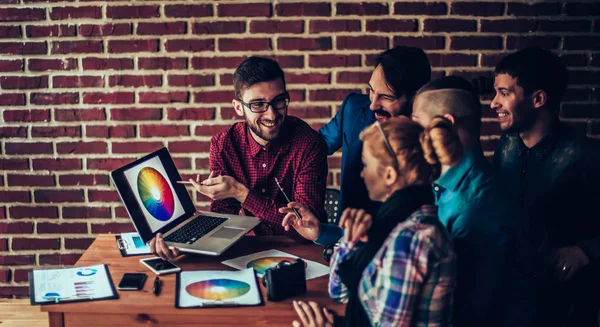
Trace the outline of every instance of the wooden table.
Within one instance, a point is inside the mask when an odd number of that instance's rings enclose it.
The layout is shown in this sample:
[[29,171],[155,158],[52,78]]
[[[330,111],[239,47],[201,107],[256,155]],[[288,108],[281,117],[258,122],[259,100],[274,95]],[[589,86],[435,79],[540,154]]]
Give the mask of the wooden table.
[[[49,313],[50,327],[69,326],[150,326],[154,325],[167,326],[266,326],[291,326],[291,322],[297,318],[290,299],[279,302],[269,302],[266,298],[266,289],[260,285],[265,305],[252,307],[180,309],[175,309],[175,274],[160,276],[163,283],[161,295],[155,296],[151,293],[155,275],[140,263],[140,259],[148,256],[121,257],[117,248],[114,235],[100,235],[74,266],[86,266],[104,263],[108,266],[115,288],[125,272],[145,272],[149,277],[142,291],[119,291],[119,299],[54,305],[41,306],[41,310]],[[296,255],[303,258],[321,263],[325,263],[322,257],[322,247],[312,244],[299,244],[285,237],[268,237],[246,236],[221,256],[217,257],[194,255],[184,255],[173,261],[185,271],[200,270],[206,269],[235,270],[220,263],[225,260],[269,249],[276,249]],[[332,301],[327,293],[328,275],[307,281],[307,293],[292,299],[304,301],[312,300],[316,301],[343,315],[344,305]]]

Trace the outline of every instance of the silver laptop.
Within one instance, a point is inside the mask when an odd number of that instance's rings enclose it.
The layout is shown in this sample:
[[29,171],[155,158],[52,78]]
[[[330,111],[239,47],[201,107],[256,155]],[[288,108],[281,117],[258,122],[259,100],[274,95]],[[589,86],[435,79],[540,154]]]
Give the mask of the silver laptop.
[[199,211],[197,212],[185,186],[177,183],[181,178],[167,149],[163,148],[111,172],[111,177],[135,227],[143,241],[147,243],[158,233],[162,233],[167,245],[177,247],[180,251],[210,255],[220,255],[243,236],[260,223],[259,218]]

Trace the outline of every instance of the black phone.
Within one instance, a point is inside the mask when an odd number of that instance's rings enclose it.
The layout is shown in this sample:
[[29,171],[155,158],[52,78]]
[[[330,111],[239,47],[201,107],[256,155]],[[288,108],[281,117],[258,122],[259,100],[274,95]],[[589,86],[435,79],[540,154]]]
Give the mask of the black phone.
[[118,290],[140,290],[142,289],[147,278],[147,275],[144,273],[125,273],[122,278],[117,287]]

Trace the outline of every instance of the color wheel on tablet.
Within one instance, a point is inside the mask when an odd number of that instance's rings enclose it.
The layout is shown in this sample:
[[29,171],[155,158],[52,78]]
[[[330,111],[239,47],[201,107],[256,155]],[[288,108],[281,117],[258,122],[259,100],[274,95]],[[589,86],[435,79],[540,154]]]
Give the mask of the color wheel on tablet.
[[145,167],[139,172],[137,180],[139,196],[144,206],[152,216],[161,221],[166,221],[170,219],[174,213],[175,205],[174,198],[167,180],[155,169],[150,167]]
[[206,280],[189,284],[185,289],[187,293],[194,297],[209,300],[222,300],[234,298],[244,295],[250,291],[250,285],[242,281],[227,279],[214,279],[210,280]]
[[[292,263],[296,260],[296,258],[288,257],[263,257],[265,258],[256,259],[251,261],[247,263],[246,268],[253,268],[257,274],[264,274],[267,269],[272,268],[282,261],[286,260]],[[307,265],[306,262],[304,262],[306,269]]]

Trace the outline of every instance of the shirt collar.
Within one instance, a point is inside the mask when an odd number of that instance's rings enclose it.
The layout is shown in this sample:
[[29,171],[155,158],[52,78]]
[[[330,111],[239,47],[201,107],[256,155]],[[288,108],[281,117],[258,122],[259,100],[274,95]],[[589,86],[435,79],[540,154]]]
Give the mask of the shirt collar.
[[482,159],[479,157],[483,157],[483,153],[480,147],[475,147],[475,148],[465,153],[457,165],[450,167],[434,184],[434,191],[437,193],[449,189],[455,191],[459,188],[461,182],[466,176],[475,164],[477,159]]
[[555,118],[552,123],[547,134],[536,144],[532,147],[528,148],[518,134],[512,134],[512,136],[516,136],[519,140],[519,145],[517,154],[520,157],[529,151],[536,156],[541,159],[545,158],[554,148],[558,140],[559,132],[559,122],[558,118]]
[[279,136],[274,140],[270,142],[263,146],[256,141],[252,135],[249,127],[245,121],[246,136],[248,144],[249,144],[250,154],[254,157],[259,154],[262,149],[269,152],[277,152],[282,144],[289,144],[287,140],[291,134],[287,132],[287,128],[291,128],[289,123],[293,120],[293,117],[288,116],[281,127]]

